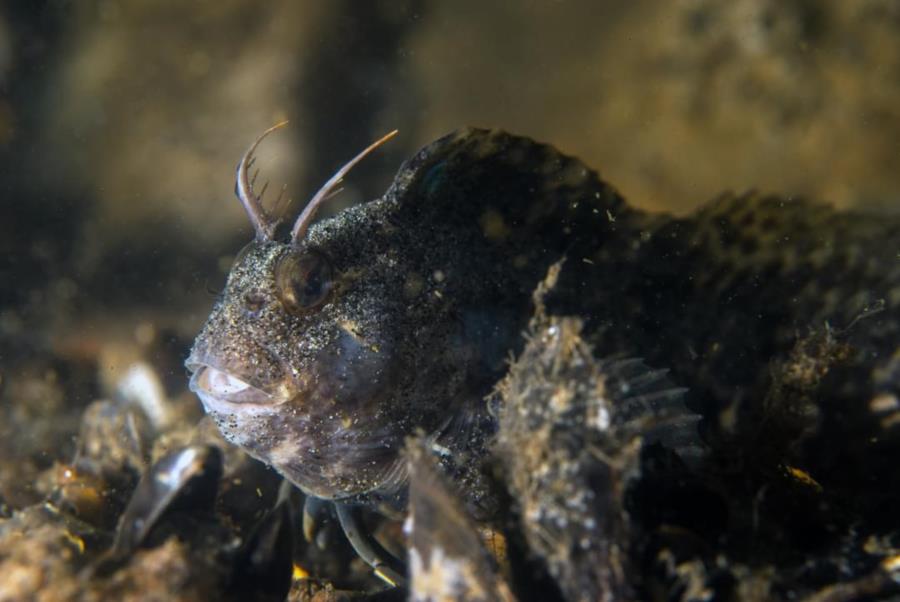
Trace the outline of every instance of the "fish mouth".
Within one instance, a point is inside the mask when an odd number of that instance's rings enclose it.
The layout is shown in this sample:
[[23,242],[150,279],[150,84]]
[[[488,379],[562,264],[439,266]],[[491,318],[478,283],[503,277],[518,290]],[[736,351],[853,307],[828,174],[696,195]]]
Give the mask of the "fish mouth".
[[281,404],[287,401],[293,396],[293,392],[285,384],[281,384],[268,391],[251,383],[237,375],[208,364],[198,363],[191,363],[188,367],[193,373],[189,385],[190,390],[197,394],[207,407],[213,409],[222,409],[223,407],[239,405],[245,407],[257,406],[262,407],[269,407]]

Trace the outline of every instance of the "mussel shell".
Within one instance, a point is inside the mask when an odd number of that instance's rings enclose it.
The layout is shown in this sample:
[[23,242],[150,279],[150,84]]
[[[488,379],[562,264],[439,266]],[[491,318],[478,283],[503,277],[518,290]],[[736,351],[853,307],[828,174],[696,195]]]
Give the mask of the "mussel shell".
[[292,512],[289,501],[285,500],[280,502],[260,520],[241,547],[234,559],[229,590],[239,599],[247,599],[280,601],[285,599],[291,587],[293,572],[293,549],[294,545]]
[[114,556],[125,555],[143,544],[152,530],[167,512],[178,510],[193,512],[211,512],[215,501],[222,470],[222,457],[218,448],[207,445],[197,445],[174,450],[159,459],[141,479],[120,519],[112,552]]

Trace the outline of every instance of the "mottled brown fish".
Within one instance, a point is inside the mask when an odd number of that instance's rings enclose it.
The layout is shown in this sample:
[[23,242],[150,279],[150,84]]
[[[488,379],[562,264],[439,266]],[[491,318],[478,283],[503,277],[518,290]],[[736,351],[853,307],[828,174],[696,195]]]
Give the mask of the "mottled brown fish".
[[533,310],[532,292],[554,262],[568,258],[547,303],[550,314],[581,316],[585,335],[600,356],[623,353],[672,370],[670,380],[691,390],[692,403],[722,431],[718,413],[738,401],[755,412],[770,375],[769,363],[788,354],[799,332],[828,325],[845,333],[855,352],[827,390],[828,402],[840,412],[833,420],[847,433],[876,433],[881,417],[869,416],[868,400],[897,394],[900,288],[900,221],[755,195],[724,196],[687,218],[651,215],[632,208],[589,167],[549,146],[498,131],[467,129],[433,142],[404,164],[384,196],[310,225],[311,211],[300,217],[290,240],[275,240],[275,224],[262,209],[243,173],[237,187],[259,235],[236,258],[223,294],[196,341],[186,366],[194,373],[190,384],[227,439],[270,465],[311,496],[332,500],[375,502],[401,499],[407,476],[402,452],[406,436],[421,431],[448,457],[463,458],[481,445],[488,429],[483,399],[505,372],[508,358],[524,346],[523,334]]

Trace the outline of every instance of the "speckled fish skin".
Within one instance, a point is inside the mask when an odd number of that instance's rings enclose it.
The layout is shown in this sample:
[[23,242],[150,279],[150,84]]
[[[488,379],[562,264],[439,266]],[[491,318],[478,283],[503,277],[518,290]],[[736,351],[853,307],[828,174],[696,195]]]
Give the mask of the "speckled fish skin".
[[[402,166],[391,188],[378,200],[351,208],[314,225],[301,243],[253,242],[236,261],[222,297],[196,341],[187,367],[214,366],[271,394],[274,403],[223,403],[204,397],[206,407],[228,439],[275,468],[309,494],[328,499],[385,500],[402,490],[406,477],[401,455],[404,437],[418,430],[435,437],[454,454],[469,449],[468,432],[452,423],[484,412],[482,398],[504,374],[508,357],[520,350],[532,307],[531,294],[552,263],[567,256],[559,283],[547,301],[550,314],[582,316],[585,334],[600,356],[621,353],[644,358],[648,365],[673,368],[672,381],[687,387],[707,417],[736,400],[754,398],[765,385],[770,360],[788,352],[799,330],[828,324],[844,328],[880,298],[886,310],[856,322],[848,333],[857,351],[852,374],[835,393],[863,408],[849,422],[869,429],[864,404],[879,390],[893,394],[898,385],[889,364],[897,348],[900,298],[900,221],[834,211],[827,207],[755,196],[723,197],[691,216],[679,219],[636,211],[588,167],[548,146],[501,132],[466,129],[432,143]],[[273,269],[282,256],[311,250],[325,254],[335,273],[335,289],[327,303],[303,316],[286,313],[275,292]]]

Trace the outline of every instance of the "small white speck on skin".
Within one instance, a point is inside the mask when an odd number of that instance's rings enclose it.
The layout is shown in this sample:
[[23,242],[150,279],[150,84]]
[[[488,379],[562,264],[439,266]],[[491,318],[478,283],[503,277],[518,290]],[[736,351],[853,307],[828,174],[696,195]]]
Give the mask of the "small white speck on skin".
[[444,457],[449,457],[452,453],[450,449],[436,442],[431,443],[431,449],[436,453]]
[[595,411],[591,412],[588,419],[589,421],[589,425],[598,430],[605,431],[609,429],[611,422],[610,414],[607,408],[601,405],[595,409]]

